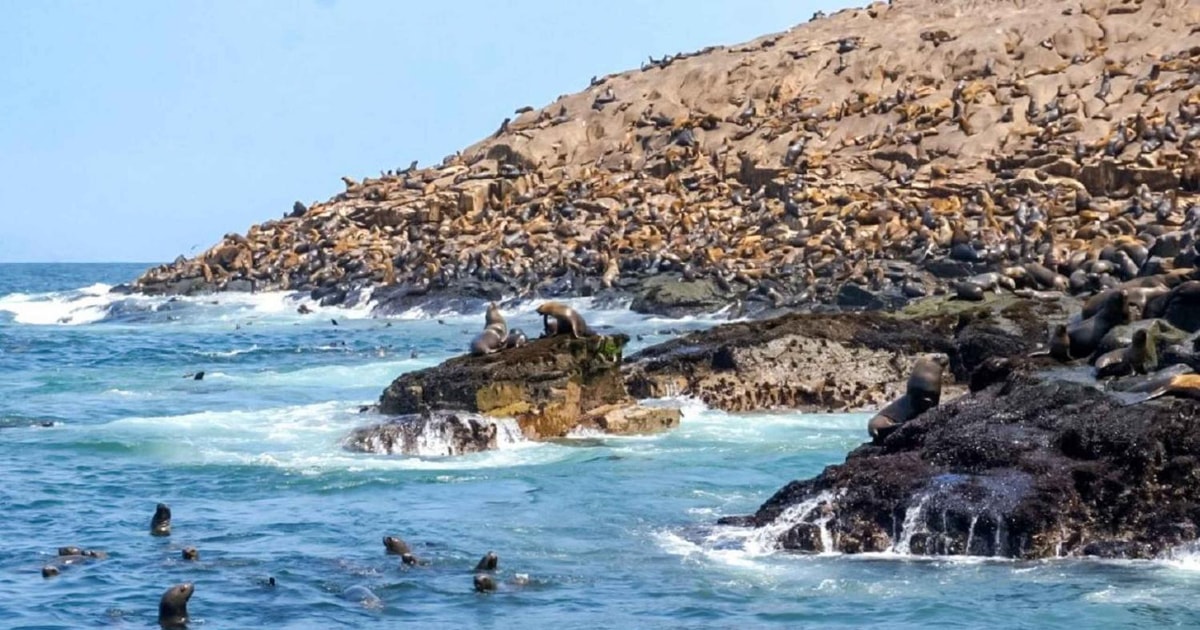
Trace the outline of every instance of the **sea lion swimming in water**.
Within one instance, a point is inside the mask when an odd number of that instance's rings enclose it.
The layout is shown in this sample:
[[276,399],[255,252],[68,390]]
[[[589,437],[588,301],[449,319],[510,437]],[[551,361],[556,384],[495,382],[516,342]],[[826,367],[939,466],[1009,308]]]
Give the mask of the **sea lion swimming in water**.
[[942,381],[942,364],[930,358],[922,357],[915,362],[907,382],[906,393],[895,400],[868,421],[868,431],[874,442],[878,444],[899,425],[916,417],[939,404]]
[[160,600],[158,621],[161,627],[166,629],[185,628],[188,621],[187,603],[194,592],[194,585],[190,583],[182,583],[171,587],[164,592]]
[[197,561],[199,558],[198,550],[194,547],[189,546],[182,550],[181,555],[182,559],[186,561]]
[[473,586],[475,591],[481,593],[497,591],[497,584],[495,580],[492,576],[480,573],[475,575],[473,579]]
[[382,540],[388,554],[395,555],[403,555],[411,552],[411,549],[407,542],[398,537],[392,536],[385,536]]
[[494,353],[504,348],[508,334],[507,324],[496,303],[492,302],[488,307],[485,317],[485,329],[472,340],[470,347],[471,354],[479,356]]
[[155,536],[168,536],[171,532],[171,510],[166,504],[160,503],[156,505],[156,510],[151,523],[151,534]]
[[484,556],[483,556],[476,566],[475,571],[479,572],[496,570],[498,565],[498,556],[494,552],[490,551]]
[[[546,327],[546,336],[553,336],[559,334],[571,334],[575,339],[595,335],[581,315],[574,309],[564,304],[552,301],[544,303],[537,308],[536,312],[542,316]],[[549,321],[556,322],[552,330]]]

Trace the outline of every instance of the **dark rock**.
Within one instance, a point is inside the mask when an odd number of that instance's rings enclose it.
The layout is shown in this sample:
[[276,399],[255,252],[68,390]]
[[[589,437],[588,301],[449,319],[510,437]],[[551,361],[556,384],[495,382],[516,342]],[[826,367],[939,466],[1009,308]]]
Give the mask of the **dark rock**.
[[342,443],[347,450],[380,454],[396,454],[426,456],[453,456],[496,449],[502,440],[513,441],[519,436],[506,433],[519,433],[519,428],[482,415],[464,412],[436,411],[423,414],[411,414],[355,429]]
[[668,317],[679,317],[701,313],[712,313],[727,305],[729,300],[719,297],[717,288],[711,280],[705,279],[681,281],[669,275],[652,277],[644,282],[630,305],[631,310],[638,313],[658,315]]
[[[1200,455],[1200,401],[1163,398],[1130,407],[1089,386],[1022,375],[1010,377],[1002,387],[993,386],[946,403],[897,428],[880,446],[865,445],[850,453],[843,464],[831,466],[812,480],[790,482],[756,512],[753,523],[789,533],[795,524],[813,521],[807,506],[821,505],[822,518],[838,550],[850,553],[891,549],[932,555],[954,553],[1030,558],[1076,555],[1152,557],[1194,538],[1200,490],[1193,471]],[[784,534],[779,543],[809,550],[810,537]]]
[[878,296],[855,284],[848,283],[842,285],[838,292],[836,300],[836,304],[844,308],[871,310],[878,310],[884,308],[885,304]]

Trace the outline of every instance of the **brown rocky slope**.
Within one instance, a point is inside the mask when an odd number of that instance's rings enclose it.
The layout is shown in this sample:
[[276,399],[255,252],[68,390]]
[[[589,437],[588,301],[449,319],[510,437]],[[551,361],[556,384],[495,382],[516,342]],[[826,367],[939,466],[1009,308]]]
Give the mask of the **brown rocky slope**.
[[335,304],[356,286],[384,287],[375,294],[385,308],[444,294],[479,297],[644,291],[646,279],[681,279],[677,286],[659,287],[638,308],[651,311],[678,301],[690,308],[709,308],[739,297],[777,306],[839,301],[858,304],[862,292],[903,298],[939,290],[943,278],[1045,257],[1067,275],[1090,253],[1137,232],[1134,221],[1180,224],[1197,187],[1200,81],[1200,6],[1183,0],[1110,0],[1011,2],[976,0],[898,0],[845,11],[743,44],[666,57],[636,70],[595,79],[587,90],[511,117],[492,136],[445,159],[441,164],[347,182],[346,190],[332,199],[226,237],[203,254],[146,271],[134,288],[149,293],[190,293],[214,290],[302,289]]

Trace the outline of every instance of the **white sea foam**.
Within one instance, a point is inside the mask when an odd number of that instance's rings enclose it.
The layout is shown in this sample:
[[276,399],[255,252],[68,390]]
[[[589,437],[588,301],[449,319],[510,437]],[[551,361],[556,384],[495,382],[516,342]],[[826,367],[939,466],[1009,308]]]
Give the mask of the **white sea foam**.
[[[131,320],[157,322],[242,322],[250,319],[291,321],[328,316],[341,319],[360,319],[371,317],[372,303],[365,299],[352,308],[320,306],[304,293],[281,291],[251,293],[231,292],[192,296],[149,296],[138,294],[110,293],[111,285],[98,283],[75,290],[43,293],[13,293],[0,297],[0,311],[10,312],[17,323],[36,325],[80,325],[112,320],[120,321]],[[296,311],[303,304],[314,313],[302,316]]]
[[42,325],[65,324],[75,325],[96,322],[104,318],[113,299],[108,292],[111,286],[98,283],[72,291],[28,294],[24,293],[13,293],[0,297],[0,311],[12,313],[15,321],[23,324]]
[[[84,440],[117,441],[135,447],[146,455],[169,464],[194,465],[242,465],[278,467],[306,474],[317,474],[330,471],[399,470],[464,470],[544,464],[562,460],[571,453],[571,448],[527,442],[507,424],[502,427],[498,450],[456,457],[416,457],[367,455],[343,450],[342,438],[353,428],[378,419],[356,413],[356,405],[336,401],[259,410],[213,411],[158,417],[129,417],[105,424],[78,428]],[[426,444],[428,453],[445,453],[444,445]]]

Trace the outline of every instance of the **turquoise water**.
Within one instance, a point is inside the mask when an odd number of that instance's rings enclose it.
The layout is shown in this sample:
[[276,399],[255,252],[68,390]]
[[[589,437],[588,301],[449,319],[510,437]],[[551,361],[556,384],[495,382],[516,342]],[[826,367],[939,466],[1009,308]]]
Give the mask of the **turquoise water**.
[[[750,512],[788,479],[812,476],[863,440],[864,415],[722,414],[686,400],[681,429],[655,438],[582,438],[559,444],[514,444],[494,452],[457,458],[388,457],[345,452],[338,442],[353,427],[372,420],[358,413],[398,373],[432,365],[459,352],[482,323],[482,315],[409,313],[386,321],[370,318],[368,310],[320,309],[308,316],[296,314],[297,301],[281,294],[170,300],[107,295],[107,286],[135,278],[143,265],[0,265],[0,479],[0,628],[154,628],[158,597],[170,584],[192,580],[197,588],[189,606],[195,628],[474,627],[575,628],[928,627],[1188,627],[1200,624],[1200,564],[1187,552],[1158,562],[1049,561],[1028,563],[965,558],[931,560],[892,554],[861,557],[778,554],[755,532],[709,526],[720,516]],[[650,320],[619,311],[592,312],[591,321],[645,337],[634,346],[665,340],[671,331],[708,326],[713,322]],[[482,596],[471,591],[472,566],[489,549],[499,553],[502,582],[526,573],[530,583]],[[39,571],[60,545],[106,549],[111,557],[44,580]],[[429,565],[404,569],[379,541],[390,534],[405,537]],[[149,536],[149,520],[159,500],[172,506],[175,527],[169,539]],[[528,305],[509,315],[510,325],[536,331],[538,319]],[[380,599],[364,604],[345,592],[363,585]],[[197,564],[178,559],[185,545],[200,549]],[[202,382],[182,378],[197,369],[207,372]]]

